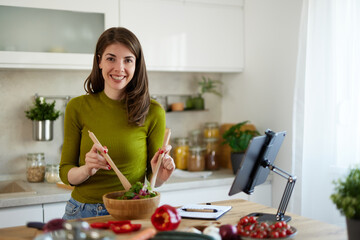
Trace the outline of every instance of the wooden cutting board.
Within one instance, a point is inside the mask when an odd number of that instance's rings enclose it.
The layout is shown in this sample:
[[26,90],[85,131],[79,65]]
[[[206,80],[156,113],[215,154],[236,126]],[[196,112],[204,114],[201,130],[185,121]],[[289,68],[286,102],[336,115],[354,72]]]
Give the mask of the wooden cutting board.
[[57,187],[66,189],[71,190],[75,189],[73,188],[75,187],[62,183],[64,182],[58,182],[56,183]]

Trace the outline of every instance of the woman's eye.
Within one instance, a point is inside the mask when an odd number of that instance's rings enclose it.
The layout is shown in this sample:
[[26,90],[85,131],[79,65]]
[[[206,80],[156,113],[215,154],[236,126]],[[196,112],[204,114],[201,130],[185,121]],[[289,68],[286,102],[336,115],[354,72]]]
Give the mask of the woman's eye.
[[108,57],[107,59],[108,61],[112,61],[112,62],[116,60],[112,57]]
[[131,59],[126,59],[127,64],[128,63],[132,63],[134,61]]

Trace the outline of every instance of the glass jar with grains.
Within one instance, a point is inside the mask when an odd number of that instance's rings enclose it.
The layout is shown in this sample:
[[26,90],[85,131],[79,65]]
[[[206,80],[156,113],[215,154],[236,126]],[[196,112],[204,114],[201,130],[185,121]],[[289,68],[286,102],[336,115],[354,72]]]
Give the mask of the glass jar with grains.
[[42,182],[44,181],[45,171],[45,160],[44,153],[29,153],[27,156],[27,169],[26,173],[28,182]]
[[176,138],[175,141],[176,147],[175,145],[174,154],[174,159],[176,167],[177,168],[183,170],[187,169],[187,163],[189,152],[188,138],[184,138],[184,137],[182,138]]
[[219,124],[216,122],[208,122],[204,124],[204,138],[219,138]]
[[189,149],[190,151],[190,152],[187,165],[188,171],[201,171],[205,170],[205,148],[203,147],[198,146],[194,146]]

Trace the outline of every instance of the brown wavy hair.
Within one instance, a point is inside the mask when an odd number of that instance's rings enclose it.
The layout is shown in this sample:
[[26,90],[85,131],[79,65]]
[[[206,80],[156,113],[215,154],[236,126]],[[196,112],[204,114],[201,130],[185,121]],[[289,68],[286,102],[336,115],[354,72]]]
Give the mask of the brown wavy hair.
[[94,94],[104,90],[104,80],[99,65],[101,57],[108,46],[115,43],[122,43],[136,56],[136,63],[134,75],[132,79],[125,88],[125,101],[127,110],[128,120],[129,123],[139,126],[143,125],[150,106],[150,97],[148,87],[148,79],[144,57],[141,45],[138,39],[132,32],[125,28],[121,27],[114,27],[108,29],[100,36],[96,45],[96,49],[94,54],[92,71],[85,81],[84,85],[85,91],[89,94]]

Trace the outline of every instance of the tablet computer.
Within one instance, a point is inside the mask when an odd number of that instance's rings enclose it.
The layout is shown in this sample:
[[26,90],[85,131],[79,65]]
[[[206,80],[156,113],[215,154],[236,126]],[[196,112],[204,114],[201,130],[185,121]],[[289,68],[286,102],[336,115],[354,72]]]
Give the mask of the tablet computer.
[[229,192],[229,196],[233,195],[240,192],[244,192],[250,194],[254,191],[254,187],[259,185],[265,182],[269,174],[270,170],[267,166],[272,165],[274,162],[280,148],[286,135],[285,131],[276,133],[268,129],[263,136],[258,136],[253,138],[250,142],[235,177]]

